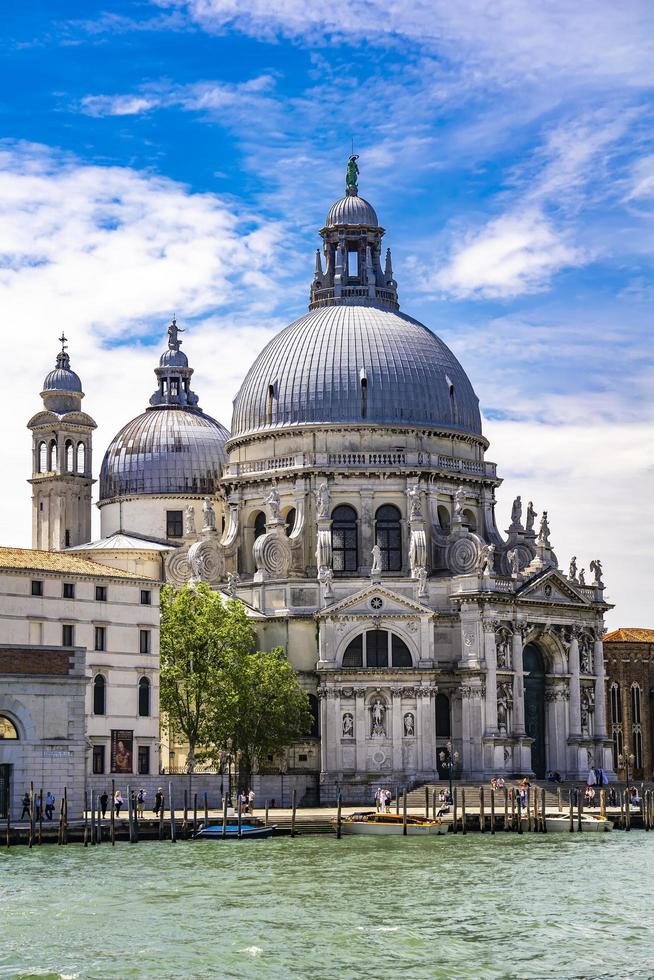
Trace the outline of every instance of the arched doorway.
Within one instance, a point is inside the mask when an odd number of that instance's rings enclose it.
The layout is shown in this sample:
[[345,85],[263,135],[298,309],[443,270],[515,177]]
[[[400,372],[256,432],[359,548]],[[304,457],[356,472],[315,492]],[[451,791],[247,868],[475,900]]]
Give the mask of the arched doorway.
[[532,763],[532,770],[537,778],[544,778],[546,770],[545,721],[545,667],[542,655],[538,647],[533,644],[527,644],[523,650],[524,688],[525,728],[527,736],[533,739],[531,751]]

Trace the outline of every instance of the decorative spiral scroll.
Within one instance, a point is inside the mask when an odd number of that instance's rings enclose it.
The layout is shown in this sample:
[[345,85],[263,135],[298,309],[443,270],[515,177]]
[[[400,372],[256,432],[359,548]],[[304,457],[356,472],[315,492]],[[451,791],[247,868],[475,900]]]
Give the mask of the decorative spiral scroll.
[[181,586],[187,582],[191,577],[192,573],[188,560],[188,554],[186,549],[179,548],[170,553],[165,562],[165,573],[166,581],[171,583],[176,586]]
[[216,585],[222,580],[224,571],[224,562],[221,547],[210,541],[204,540],[191,545],[188,552],[188,562],[194,579],[204,581],[212,585]]
[[274,530],[262,535],[256,539],[253,550],[253,555],[256,563],[257,569],[275,577],[286,577],[290,568],[292,558],[291,549],[285,533]]
[[474,570],[477,564],[480,552],[476,539],[470,536],[458,539],[452,542],[447,551],[447,564],[450,570],[455,574],[465,574]]

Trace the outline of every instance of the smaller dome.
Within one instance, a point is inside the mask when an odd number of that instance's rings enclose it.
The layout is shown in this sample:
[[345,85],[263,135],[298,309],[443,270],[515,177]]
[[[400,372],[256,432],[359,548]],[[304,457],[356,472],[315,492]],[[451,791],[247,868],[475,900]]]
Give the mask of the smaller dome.
[[82,389],[81,381],[78,375],[71,370],[64,367],[57,367],[50,372],[46,377],[43,384],[43,391],[60,391],[81,393]]
[[160,367],[165,367],[188,368],[188,359],[182,351],[177,349],[168,349],[161,355],[159,363]]
[[379,224],[377,215],[371,204],[354,193],[350,193],[333,204],[326,218],[326,227],[332,227],[340,225],[362,225],[377,228]]

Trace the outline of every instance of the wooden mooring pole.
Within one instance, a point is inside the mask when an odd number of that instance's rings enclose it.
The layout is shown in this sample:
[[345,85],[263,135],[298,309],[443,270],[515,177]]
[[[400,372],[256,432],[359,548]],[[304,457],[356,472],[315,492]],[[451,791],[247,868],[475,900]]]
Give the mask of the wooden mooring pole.
[[337,803],[336,831],[336,836],[340,841],[342,834],[342,822],[341,805],[342,799],[340,791],[338,794]]
[[527,828],[528,832],[532,832],[532,824],[531,801],[531,787],[527,785],[526,794],[526,804]]
[[511,790],[511,831],[515,833],[516,827],[516,793],[514,787]]
[[173,790],[172,782],[169,782],[169,799],[170,821],[170,838],[172,843],[176,843],[176,825],[174,805]]
[[479,824],[480,832],[483,833],[485,832],[485,818],[484,795],[484,791],[483,787],[480,787],[479,792]]
[[562,791],[560,785],[557,789],[557,800],[558,812],[562,814]]
[[41,845],[42,843],[43,817],[43,790],[41,786],[39,793],[39,823],[38,840],[38,844]]
[[294,786],[292,793],[292,805],[291,828],[291,837],[294,838],[296,834],[296,821],[297,799],[297,791]]
[[522,821],[522,804],[520,792],[518,790],[517,799],[517,829],[519,834],[523,834]]
[[88,847],[88,793],[85,789],[84,794],[84,832],[83,841],[84,847]]
[[432,790],[432,819],[436,821],[437,809],[437,797],[436,790]]
[[429,820],[429,788],[425,785],[425,820]]
[[458,823],[458,789],[454,787],[453,796],[453,832],[456,834],[458,831],[457,825]]
[[265,801],[265,806],[264,825],[268,827],[269,821],[269,801],[267,798]]
[[208,795],[206,791],[204,794],[204,821],[206,827],[209,821],[208,814]]
[[222,838],[226,838],[227,819],[228,799],[225,794],[223,797],[222,830],[221,833]]
[[490,831],[493,836],[495,833],[495,790],[491,787],[490,794],[491,822]]
[[112,778],[112,785],[110,803],[111,810],[110,813],[110,834],[112,846],[115,846],[115,779]]
[[405,787],[403,793],[403,799],[402,804],[403,808],[402,812],[403,816],[403,836],[407,836],[407,792]]
[[28,812],[29,820],[28,847],[31,849],[33,845],[34,817],[34,795],[33,782],[30,783],[29,800],[29,814]]
[[544,788],[541,794],[541,833],[547,833],[546,818],[546,794]]
[[196,835],[198,827],[197,826],[197,793],[194,793],[193,808],[193,834]]
[[465,789],[461,789],[461,812],[462,828],[462,832],[464,835],[467,833],[466,820],[465,794]]
[[583,803],[583,799],[581,790],[578,795],[577,810],[577,832],[582,832],[582,821]]

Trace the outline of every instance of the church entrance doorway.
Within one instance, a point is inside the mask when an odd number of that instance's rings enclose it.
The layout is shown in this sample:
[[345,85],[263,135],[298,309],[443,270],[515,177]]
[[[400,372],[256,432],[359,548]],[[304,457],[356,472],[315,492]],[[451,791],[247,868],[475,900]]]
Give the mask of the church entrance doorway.
[[545,668],[542,655],[538,647],[533,644],[528,644],[523,650],[523,666],[525,674],[524,687],[525,726],[527,736],[533,739],[531,751],[532,761],[532,770],[537,778],[544,778],[546,770],[545,723]]

